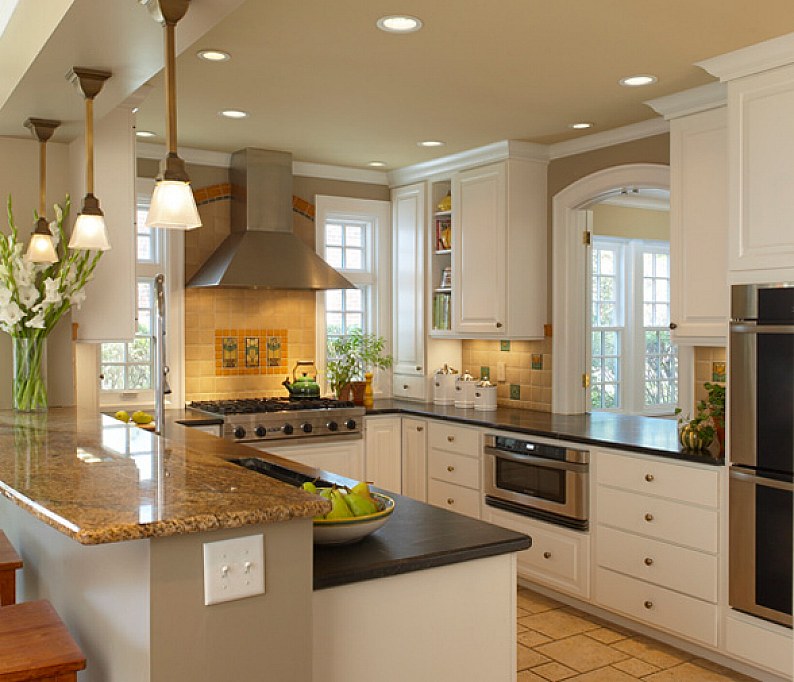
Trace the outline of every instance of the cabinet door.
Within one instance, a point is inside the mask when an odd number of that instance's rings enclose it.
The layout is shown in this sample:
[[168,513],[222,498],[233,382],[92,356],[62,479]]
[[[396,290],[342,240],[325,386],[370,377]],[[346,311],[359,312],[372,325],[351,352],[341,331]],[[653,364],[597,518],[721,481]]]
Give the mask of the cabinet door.
[[401,417],[370,417],[365,420],[366,479],[376,486],[392,492],[400,493],[402,488],[401,478],[402,474],[401,457]]
[[423,266],[425,230],[425,183],[420,183],[392,190],[393,230],[393,330],[392,353],[394,359],[393,372],[397,375],[422,375],[424,371],[424,270]]
[[768,275],[774,281],[794,278],[794,232],[787,224],[787,218],[794,213],[794,165],[791,161],[794,156],[794,66],[787,66],[730,82],[729,87],[730,268],[740,272],[732,277],[732,281],[754,281],[748,274],[742,275],[741,271],[781,269]]
[[505,280],[506,276],[505,240],[506,236],[506,174],[503,162],[454,174],[452,185],[453,222],[452,233],[453,265],[453,288],[456,294],[453,298],[453,331],[460,333],[488,334],[494,336],[505,336],[506,302]]
[[427,502],[427,422],[422,419],[402,419],[402,494],[417,500]]
[[670,244],[672,273],[671,282],[671,317],[674,340],[679,343],[726,342],[728,320],[727,253],[728,222],[727,129],[727,109],[723,107],[671,121],[671,183]]

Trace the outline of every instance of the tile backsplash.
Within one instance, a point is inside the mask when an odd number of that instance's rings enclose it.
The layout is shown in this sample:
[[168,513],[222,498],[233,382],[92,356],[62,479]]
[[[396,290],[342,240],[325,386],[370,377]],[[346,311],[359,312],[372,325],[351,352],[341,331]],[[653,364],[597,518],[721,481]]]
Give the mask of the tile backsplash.
[[[552,340],[549,336],[542,340],[532,341],[466,340],[462,342],[462,353],[463,365],[460,371],[467,370],[475,376],[480,375],[486,370],[490,372],[489,380],[497,385],[497,403],[502,406],[513,407],[549,412],[551,408],[551,381],[552,359],[551,352]],[[498,363],[505,363],[505,381],[497,381],[497,373]]]
[[726,357],[726,349],[722,347],[695,347],[694,351],[695,365],[695,399],[696,403],[707,398],[707,392],[704,386],[705,383],[725,383],[727,362]]

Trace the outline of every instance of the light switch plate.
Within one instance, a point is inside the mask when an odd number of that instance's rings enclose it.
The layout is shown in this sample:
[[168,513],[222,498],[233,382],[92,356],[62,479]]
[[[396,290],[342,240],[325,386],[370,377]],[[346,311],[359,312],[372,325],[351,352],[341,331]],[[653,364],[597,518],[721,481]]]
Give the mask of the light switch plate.
[[264,593],[264,536],[260,534],[203,544],[204,578],[204,591],[205,605],[209,605],[239,599]]

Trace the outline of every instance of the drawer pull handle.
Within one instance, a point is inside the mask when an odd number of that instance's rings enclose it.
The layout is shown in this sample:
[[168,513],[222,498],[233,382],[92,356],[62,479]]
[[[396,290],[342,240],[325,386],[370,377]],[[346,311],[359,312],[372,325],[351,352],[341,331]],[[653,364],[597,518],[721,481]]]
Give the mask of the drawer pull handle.
[[416,371],[422,371],[422,366],[416,366]]
[[450,435],[448,435],[447,438],[448,442],[454,442],[455,438],[454,436]]
[[654,562],[653,558],[647,557],[644,560],[644,564],[647,566],[651,566]]
[[547,551],[546,550],[543,554],[544,559],[550,559],[552,555],[551,552]]
[[416,427],[416,429],[418,432],[422,432],[424,429],[424,427],[420,426]]
[[653,602],[648,600],[644,602],[644,607],[649,610],[653,608]]
[[651,513],[647,513],[644,515],[644,519],[648,522],[652,522],[654,519],[653,515]]
[[408,384],[404,384],[403,387],[404,390],[408,390],[409,389],[409,385]]
[[447,467],[447,471],[449,472],[453,472],[455,469],[455,467],[451,465],[448,465]]
[[502,328],[503,324],[500,322],[496,322],[495,324],[496,328]]
[[453,505],[454,503],[454,498],[447,498],[447,504],[449,505]]
[[654,475],[649,473],[645,475],[645,480],[648,482],[652,482],[654,479]]

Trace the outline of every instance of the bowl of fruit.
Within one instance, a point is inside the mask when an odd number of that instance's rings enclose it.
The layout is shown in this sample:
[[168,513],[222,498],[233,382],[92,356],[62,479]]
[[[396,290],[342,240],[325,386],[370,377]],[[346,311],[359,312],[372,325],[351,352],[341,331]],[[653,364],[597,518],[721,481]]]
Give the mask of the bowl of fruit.
[[395,503],[393,499],[381,493],[370,491],[369,486],[366,482],[361,482],[350,488],[343,486],[319,488],[312,482],[308,482],[303,485],[304,490],[324,497],[332,503],[332,509],[326,515],[314,517],[314,543],[323,545],[346,544],[359,541],[382,527],[389,519],[395,508]]

